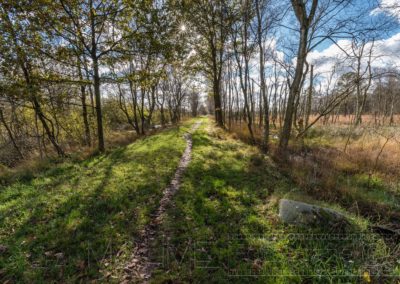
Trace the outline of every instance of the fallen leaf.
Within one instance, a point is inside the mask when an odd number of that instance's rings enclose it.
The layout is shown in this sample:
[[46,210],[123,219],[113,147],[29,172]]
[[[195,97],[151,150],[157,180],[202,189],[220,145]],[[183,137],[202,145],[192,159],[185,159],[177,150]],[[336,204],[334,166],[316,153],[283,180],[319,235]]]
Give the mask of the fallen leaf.
[[64,258],[64,254],[61,252],[54,254],[55,257],[60,260]]
[[49,257],[53,255],[53,252],[51,251],[47,251],[43,254],[45,254],[45,256]]

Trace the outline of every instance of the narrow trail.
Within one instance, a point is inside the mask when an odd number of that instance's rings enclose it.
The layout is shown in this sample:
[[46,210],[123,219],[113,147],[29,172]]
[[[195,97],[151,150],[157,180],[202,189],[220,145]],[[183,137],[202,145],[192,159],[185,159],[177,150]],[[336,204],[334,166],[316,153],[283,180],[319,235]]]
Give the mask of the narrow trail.
[[192,144],[192,133],[198,129],[202,122],[200,121],[193,124],[193,125],[188,133],[184,134],[184,137],[186,141],[186,147],[174,176],[169,186],[166,187],[163,192],[163,196],[160,201],[159,207],[149,223],[140,233],[135,244],[132,255],[129,262],[125,267],[121,283],[148,283],[149,280],[153,271],[158,265],[154,263],[151,263],[149,255],[151,242],[154,240],[159,230],[159,226],[162,222],[168,205],[170,205],[172,197],[180,187],[182,175],[189,164],[191,160]]

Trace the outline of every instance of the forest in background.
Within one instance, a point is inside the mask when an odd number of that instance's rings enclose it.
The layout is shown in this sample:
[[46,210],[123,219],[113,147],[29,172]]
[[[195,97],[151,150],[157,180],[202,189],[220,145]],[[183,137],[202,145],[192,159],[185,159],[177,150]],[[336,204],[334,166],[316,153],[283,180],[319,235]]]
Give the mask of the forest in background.
[[[1,0],[0,5],[0,281],[34,283],[57,282],[70,283],[140,281],[149,278],[156,283],[288,283],[394,283],[399,280],[400,196],[400,7],[396,0],[106,0]],[[330,226],[327,231],[284,224],[278,213],[282,198],[328,207],[343,215],[351,226]],[[161,266],[147,270],[145,254],[153,261],[163,258]],[[322,233],[328,238],[306,239],[300,237]],[[338,233],[348,239],[333,239]]]
[[[390,46],[385,49],[386,40],[398,29],[397,19],[386,15],[386,11],[397,11],[398,6],[372,1],[361,5],[356,1],[291,1],[291,6],[281,1],[266,0],[238,2],[234,1],[64,1],[3,1],[1,5],[0,111],[1,129],[0,159],[5,166],[14,166],[25,159],[57,155],[62,157],[82,149],[105,151],[105,140],[113,141],[120,130],[128,130],[139,136],[154,128],[177,122],[185,115],[214,114],[217,124],[230,129],[239,128],[250,143],[260,145],[264,151],[268,151],[271,136],[279,138],[279,152],[285,152],[290,136],[300,141],[315,125],[347,121],[348,129],[348,144],[354,131],[361,125],[374,125],[376,129],[397,124],[400,110],[399,94],[400,88],[398,66]],[[342,52],[332,57],[318,57],[319,47],[327,44],[338,47]],[[393,142],[396,138],[392,132],[377,133]]]

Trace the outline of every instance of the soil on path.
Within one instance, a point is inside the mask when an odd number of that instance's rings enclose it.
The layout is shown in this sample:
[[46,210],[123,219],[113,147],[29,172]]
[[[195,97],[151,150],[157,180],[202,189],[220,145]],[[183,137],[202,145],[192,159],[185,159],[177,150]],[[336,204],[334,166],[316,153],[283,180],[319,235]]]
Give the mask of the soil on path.
[[151,263],[149,257],[150,245],[154,240],[159,230],[159,226],[162,222],[167,208],[171,203],[172,198],[180,186],[182,175],[189,164],[191,159],[192,145],[192,133],[197,130],[201,123],[202,122],[196,122],[188,133],[184,134],[184,137],[186,141],[186,148],[180,160],[178,167],[172,180],[169,186],[164,189],[163,196],[160,201],[159,207],[149,223],[141,232],[135,243],[132,255],[129,262],[124,269],[124,274],[121,283],[133,283],[131,282],[147,283],[151,276],[153,270],[157,267],[157,263]]

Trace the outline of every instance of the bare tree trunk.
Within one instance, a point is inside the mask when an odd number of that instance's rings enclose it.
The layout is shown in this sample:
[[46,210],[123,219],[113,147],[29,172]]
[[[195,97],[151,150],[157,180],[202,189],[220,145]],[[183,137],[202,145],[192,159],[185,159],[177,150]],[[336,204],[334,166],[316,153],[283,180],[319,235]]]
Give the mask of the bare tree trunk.
[[356,76],[357,76],[356,80],[357,92],[357,105],[355,121],[355,125],[358,125],[362,123],[362,116],[366,103],[368,92],[371,85],[372,79],[372,74],[371,65],[372,53],[374,44],[373,40],[369,53],[369,59],[367,65],[368,78],[366,86],[362,86],[362,77],[360,69],[361,69],[362,59],[364,51],[366,44],[364,41],[357,55],[357,71]]
[[389,124],[391,127],[394,123],[394,107],[395,99],[393,94],[392,97],[390,111],[390,117]]
[[279,147],[280,151],[286,151],[289,141],[291,134],[292,127],[293,121],[293,116],[295,109],[295,100],[299,93],[300,92],[304,66],[307,54],[308,33],[309,31],[310,25],[313,20],[316,10],[318,4],[318,0],[313,0],[308,17],[306,6],[303,0],[291,0],[293,9],[300,25],[300,33],[298,50],[297,55],[297,60],[294,78],[289,90],[289,94],[287,102],[284,123],[279,143]]
[[101,101],[100,84],[100,80],[98,66],[98,61],[97,57],[94,53],[93,56],[92,54],[94,77],[93,75],[94,91],[95,99],[96,107],[95,105],[96,110],[97,126],[98,145],[98,149],[101,153],[105,151],[104,136],[103,129],[102,114]]
[[216,61],[216,57],[214,60],[214,64],[213,68],[214,72],[213,77],[213,94],[215,110],[214,109],[215,115],[215,119],[217,123],[218,126],[223,127],[223,121],[221,103],[220,84],[220,78],[218,75],[218,70]]
[[93,78],[94,92],[96,107],[97,128],[98,146],[98,150],[103,153],[105,150],[104,136],[103,129],[102,114],[101,99],[100,86],[99,65],[97,53],[96,33],[94,9],[92,6],[92,1],[90,1],[90,15],[91,37],[91,56],[93,67]]
[[308,93],[306,104],[305,123],[305,128],[307,128],[309,124],[309,120],[311,112],[312,104],[313,85],[313,70],[314,66],[312,65],[311,64],[310,77],[310,84],[309,88]]
[[85,138],[85,145],[90,146],[91,146],[91,140],[90,129],[89,125],[87,108],[86,101],[86,93],[85,86],[82,85],[81,88],[81,95],[82,111],[82,115],[84,124]]
[[58,156],[62,157],[66,155],[65,154],[63,150],[58,143],[53,130],[51,130],[47,122],[48,120],[42,111],[41,106],[38,101],[35,95],[33,93],[32,97],[32,101],[33,107],[38,117],[41,122],[44,129],[49,139],[56,151],[58,155]]
[[[256,0],[257,27],[257,32],[259,52],[260,74],[260,101],[262,98],[263,104],[263,112],[264,110],[263,119],[264,117],[263,126],[262,145],[262,149],[265,153],[268,152],[269,146],[269,103],[268,98],[266,93],[265,72],[264,48],[263,44],[262,27],[262,22],[259,3],[259,0]],[[262,118],[260,115],[260,124]],[[260,108],[260,114],[261,112],[261,106]]]
[[20,158],[23,159],[24,157],[20,149],[17,144],[13,134],[4,117],[3,111],[0,107],[0,120],[4,126],[12,143]]
[[293,81],[289,89],[289,95],[287,101],[286,110],[285,114],[283,127],[279,143],[279,148],[284,151],[287,149],[287,148],[291,133],[293,121],[293,117],[295,109],[295,98],[299,95],[301,80],[303,75],[303,71],[306,53],[307,36],[308,30],[302,26],[300,34],[300,40],[296,67],[295,74]]

